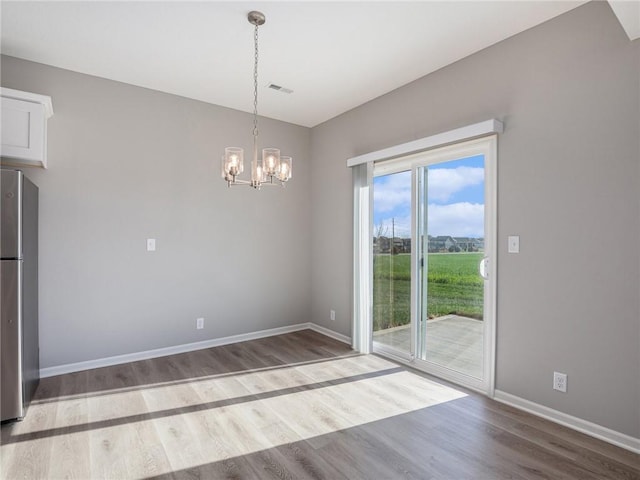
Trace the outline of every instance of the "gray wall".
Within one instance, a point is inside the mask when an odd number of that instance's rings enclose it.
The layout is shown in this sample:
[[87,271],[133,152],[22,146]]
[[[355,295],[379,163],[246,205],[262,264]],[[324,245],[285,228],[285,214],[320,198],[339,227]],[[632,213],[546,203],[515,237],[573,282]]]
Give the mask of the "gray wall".
[[[312,321],[345,334],[351,333],[352,198],[351,173],[345,166],[346,158],[495,117],[504,120],[507,129],[499,138],[498,179],[498,230],[497,389],[639,438],[640,434],[640,346],[639,275],[640,225],[639,73],[639,41],[629,42],[606,2],[593,2],[478,53],[312,129],[312,176],[324,181],[312,183]],[[568,373],[568,394],[553,391],[551,387],[553,370]],[[505,249],[508,234],[521,235],[521,254],[509,256]],[[337,321],[329,321],[329,309],[337,310]]]
[[[40,309],[41,367],[45,367],[141,351],[299,323],[307,320],[310,301],[309,129],[267,119],[261,120],[261,139],[294,156],[293,179],[285,189],[273,188],[256,191],[245,188],[228,189],[219,175],[219,162],[225,146],[251,147],[251,115],[137,87],[2,56],[2,86],[52,96],[55,115],[49,121],[48,170],[29,168],[25,173],[40,187]],[[157,238],[157,252],[146,252],[146,238]],[[195,330],[195,319],[205,317],[205,330]]]

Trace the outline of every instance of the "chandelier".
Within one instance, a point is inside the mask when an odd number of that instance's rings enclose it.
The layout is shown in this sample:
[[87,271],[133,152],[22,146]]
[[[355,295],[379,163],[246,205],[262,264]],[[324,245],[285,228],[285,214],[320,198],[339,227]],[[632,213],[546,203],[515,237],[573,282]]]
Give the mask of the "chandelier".
[[253,157],[251,163],[251,180],[242,180],[237,177],[244,171],[244,149],[237,147],[227,147],[222,158],[222,170],[221,175],[229,187],[239,185],[247,185],[257,189],[264,185],[283,185],[291,178],[292,158],[288,156],[281,156],[278,148],[262,148],[262,158],[258,159],[258,32],[258,27],[266,22],[265,16],[262,12],[252,11],[248,15],[248,21],[255,26],[254,31],[254,94],[253,125]]

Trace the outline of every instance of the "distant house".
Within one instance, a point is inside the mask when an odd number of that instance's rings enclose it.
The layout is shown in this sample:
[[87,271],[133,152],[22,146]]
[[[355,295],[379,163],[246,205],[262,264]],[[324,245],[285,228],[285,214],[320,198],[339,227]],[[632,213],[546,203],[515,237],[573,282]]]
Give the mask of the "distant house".
[[454,237],[455,242],[457,247],[462,251],[469,252],[474,252],[483,249],[484,243],[483,239],[472,238],[468,237]]
[[405,238],[395,237],[392,242],[391,238],[384,236],[380,236],[378,237],[373,237],[373,243],[374,253],[378,254],[379,253],[386,254],[391,253],[391,248],[393,242],[394,253],[411,253],[411,238]]
[[449,251],[450,248],[456,246],[456,242],[453,237],[449,236],[438,236],[434,237],[428,236],[428,252],[438,252]]
[[373,237],[374,249],[374,253],[389,253],[391,245],[391,239],[385,236]]
[[394,253],[403,253],[403,243],[401,238],[395,237],[393,240]]

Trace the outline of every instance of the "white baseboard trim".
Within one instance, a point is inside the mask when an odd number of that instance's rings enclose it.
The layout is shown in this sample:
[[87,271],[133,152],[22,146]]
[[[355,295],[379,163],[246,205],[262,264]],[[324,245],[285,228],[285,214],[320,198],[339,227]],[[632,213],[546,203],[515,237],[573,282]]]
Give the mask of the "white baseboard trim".
[[350,338],[343,335],[310,322],[298,324],[225,337],[185,344],[138,352],[79,362],[43,368],[40,371],[40,377],[45,378],[63,374],[104,367],[187,352],[219,346],[247,341],[309,329],[343,342],[350,344]]
[[499,390],[495,390],[494,399],[497,401],[525,411],[570,428],[636,453],[640,453],[640,438],[636,438],[579,418],[536,403]]
[[347,344],[351,347],[351,337],[344,335],[334,331],[322,326],[310,322],[307,324],[307,328],[314,331],[341,342]]

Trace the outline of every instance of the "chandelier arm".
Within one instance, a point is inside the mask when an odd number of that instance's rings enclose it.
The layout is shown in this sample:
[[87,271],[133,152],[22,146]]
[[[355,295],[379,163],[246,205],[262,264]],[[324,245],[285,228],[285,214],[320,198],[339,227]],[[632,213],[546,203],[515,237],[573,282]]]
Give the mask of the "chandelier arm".
[[251,182],[246,180],[235,179],[235,180],[226,182],[228,183],[228,187],[238,186],[245,185],[249,185],[252,183]]
[[264,182],[260,185],[262,186],[273,187],[284,187],[284,182],[282,182],[278,180],[279,181],[271,182]]

